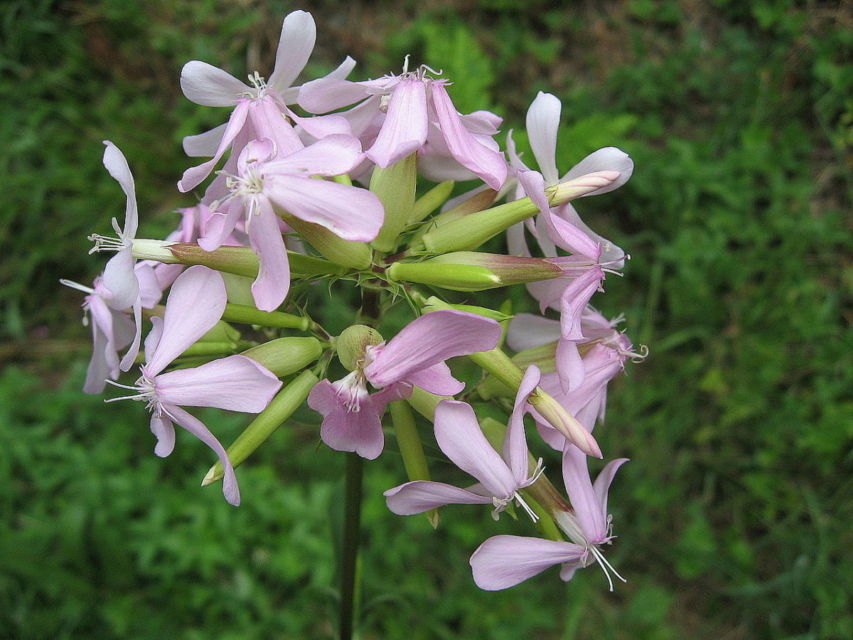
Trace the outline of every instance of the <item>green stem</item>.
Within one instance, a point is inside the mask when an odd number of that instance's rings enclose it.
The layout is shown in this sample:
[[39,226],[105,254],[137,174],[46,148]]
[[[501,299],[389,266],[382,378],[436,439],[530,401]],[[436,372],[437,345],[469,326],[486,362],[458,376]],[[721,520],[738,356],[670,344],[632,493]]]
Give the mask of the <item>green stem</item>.
[[340,590],[341,594],[339,640],[351,640],[354,626],[356,603],[356,573],[358,550],[360,538],[360,520],[362,493],[363,459],[357,453],[346,453],[345,492],[345,511],[344,515]]

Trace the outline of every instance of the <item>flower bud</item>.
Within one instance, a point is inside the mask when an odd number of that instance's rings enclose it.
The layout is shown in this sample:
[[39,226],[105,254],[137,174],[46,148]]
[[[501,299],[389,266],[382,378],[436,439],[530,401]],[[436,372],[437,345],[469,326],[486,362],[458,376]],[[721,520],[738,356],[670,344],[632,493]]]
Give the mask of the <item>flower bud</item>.
[[335,347],[341,364],[349,371],[355,371],[363,360],[365,351],[368,346],[380,344],[383,340],[381,334],[373,328],[363,325],[353,325],[344,330],[334,341]]
[[[307,398],[311,390],[319,380],[311,371],[303,371],[280,391],[272,400],[268,406],[260,413],[255,418],[227,450],[228,457],[235,468],[239,465],[261,445],[278,427],[291,417]],[[223,475],[223,468],[221,462],[216,462],[210,469],[202,481],[202,487],[222,479]]]
[[323,226],[305,221],[290,215],[279,212],[282,218],[294,229],[315,249],[328,260],[338,265],[360,270],[369,268],[372,263],[372,251],[367,243],[344,240]]
[[407,220],[407,224],[414,224],[424,219],[437,209],[447,200],[451,193],[455,184],[451,179],[438,184],[417,199]]
[[320,341],[312,337],[283,337],[251,348],[241,353],[262,365],[279,378],[299,371],[318,359],[323,351]]
[[382,203],[385,213],[382,227],[378,235],[372,244],[377,250],[386,253],[392,251],[396,246],[397,238],[406,225],[415,203],[415,195],[417,176],[416,170],[417,162],[417,154],[412,154],[386,168],[375,166],[370,182],[370,191],[376,194]]
[[564,271],[559,266],[546,259],[521,257],[464,251],[446,254],[421,262],[410,263],[398,262],[391,265],[385,273],[392,279],[427,284],[457,291],[477,291],[523,283],[540,281],[560,277]]
[[[430,253],[443,253],[462,250],[474,250],[497,234],[522,221],[538,213],[540,209],[528,197],[467,215],[461,218],[433,228],[424,234],[422,240],[424,246]],[[602,188],[614,182],[621,174],[616,171],[601,171],[584,175],[546,189],[546,194],[550,206],[560,205]]]

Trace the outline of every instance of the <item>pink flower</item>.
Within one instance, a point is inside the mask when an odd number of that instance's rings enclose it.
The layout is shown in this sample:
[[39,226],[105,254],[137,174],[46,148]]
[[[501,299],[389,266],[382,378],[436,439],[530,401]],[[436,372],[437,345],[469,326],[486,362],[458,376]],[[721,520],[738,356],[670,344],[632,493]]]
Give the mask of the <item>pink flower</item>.
[[611,543],[610,517],[607,513],[607,494],[616,472],[627,459],[617,459],[606,465],[593,484],[590,480],[586,465],[586,456],[574,446],[567,446],[564,454],[563,471],[566,488],[575,513],[561,512],[554,514],[555,521],[572,542],[548,540],[530,537],[499,535],[488,539],[471,555],[470,562],[475,583],[484,590],[499,590],[514,586],[557,564],[561,564],[560,578],[565,581],[571,580],[576,570],[597,562],[605,573],[612,592],[613,586],[611,574],[624,581],[604,556],[598,547]]
[[258,363],[244,356],[236,355],[213,361],[197,367],[163,372],[170,363],[200,338],[218,322],[226,305],[225,287],[220,273],[201,266],[193,266],[182,273],[172,285],[163,319],[152,317],[154,326],[145,342],[146,363],[141,367],[141,376],[134,386],[115,385],[137,391],[136,395],[107,400],[131,399],[145,402],[151,413],[150,427],[158,441],[154,453],[163,458],[172,452],[175,441],[174,422],[182,426],[209,446],[217,455],[224,468],[223,493],[230,504],[239,505],[240,497],[235,472],[222,445],[203,423],[182,408],[186,406],[211,407],[257,414],[264,409],[281,386],[281,382],[270,372]]
[[316,180],[311,176],[332,176],[344,174],[357,165],[363,155],[357,138],[345,135],[332,135],[284,157],[276,156],[274,143],[268,139],[254,140],[245,147],[237,163],[237,175],[228,176],[229,194],[220,201],[211,204],[212,208],[223,211],[207,224],[205,237],[199,239],[199,245],[208,252],[218,248],[232,232],[239,220],[244,220],[251,245],[260,258],[260,271],[251,289],[258,309],[273,311],[283,302],[289,289],[290,273],[286,250],[275,211],[277,207],[300,219],[323,226],[345,240],[366,242],[376,238],[384,218],[384,208],[376,195],[364,189],[324,180]]
[[513,499],[535,520],[539,519],[517,491],[536,481],[541,471],[541,467],[529,474],[529,454],[524,433],[523,414],[531,409],[526,400],[539,383],[539,369],[532,365],[527,370],[520,385],[504,442],[503,455],[497,453],[482,433],[473,409],[464,402],[442,401],[435,411],[435,436],[440,448],[454,464],[477,479],[480,484],[468,489],[463,489],[440,482],[422,481],[409,482],[384,492],[389,509],[399,515],[411,515],[449,504],[494,504],[493,516],[495,520]]
[[[96,244],[91,251],[115,251],[116,255],[109,260],[95,290],[67,281],[62,283],[96,296],[114,311],[132,310],[135,330],[130,342],[130,347],[120,362],[121,371],[127,371],[131,367],[138,353],[141,340],[142,308],[151,308],[158,302],[162,294],[151,266],[136,262],[132,254],[132,248],[138,227],[138,216],[134,180],[124,155],[111,141],[103,141],[106,147],[103,158],[104,166],[121,187],[126,196],[126,207],[124,225],[120,227],[116,218],[112,218],[112,225],[117,235],[116,239],[93,234],[88,238]],[[107,327],[104,314],[99,312],[99,326],[102,331]],[[91,385],[87,383],[87,388],[97,388],[94,380]],[[98,308],[100,303],[94,302]]]
[[429,67],[422,67],[412,73],[405,69],[400,76],[389,75],[377,80],[354,82],[336,78],[323,78],[304,84],[299,97],[300,106],[313,113],[323,113],[359,102],[352,110],[338,114],[349,119],[354,134],[361,137],[365,144],[372,142],[366,152],[367,157],[380,167],[387,167],[416,152],[430,156],[447,155],[495,189],[499,189],[507,177],[507,163],[491,138],[500,119],[486,112],[463,116],[457,112],[445,88],[447,80],[428,78]]
[[[453,377],[445,362],[449,358],[489,350],[497,345],[501,333],[499,324],[493,320],[473,314],[450,310],[440,310],[418,317],[388,342],[366,348],[363,360],[355,371],[335,383],[323,380],[312,389],[308,402],[309,406],[324,416],[320,437],[331,448],[343,451],[354,451],[363,457],[374,460],[384,447],[381,417],[388,402],[410,396],[413,385],[438,395],[454,395],[464,389],[464,384]],[[371,395],[367,389],[367,381],[382,391]]]
[[[251,87],[220,69],[200,61],[191,61],[184,66],[181,73],[181,87],[187,99],[204,106],[231,106],[235,107],[227,123],[201,134],[184,138],[185,152],[192,157],[213,156],[211,160],[186,171],[177,186],[183,192],[193,189],[205,179],[227,150],[232,147],[232,165],[245,145],[253,139],[266,138],[274,142],[278,153],[286,155],[303,147],[299,134],[289,122],[297,123],[310,137],[320,138],[333,133],[349,133],[349,126],[344,119],[337,116],[322,118],[300,118],[286,106],[296,102],[300,88],[291,86],[304,67],[313,50],[316,36],[316,27],[310,13],[295,10],[284,18],[273,72],[267,82],[256,72],[249,76]],[[344,79],[355,65],[355,61],[348,57],[338,68],[326,77]],[[233,166],[227,166],[226,170],[233,171]]]

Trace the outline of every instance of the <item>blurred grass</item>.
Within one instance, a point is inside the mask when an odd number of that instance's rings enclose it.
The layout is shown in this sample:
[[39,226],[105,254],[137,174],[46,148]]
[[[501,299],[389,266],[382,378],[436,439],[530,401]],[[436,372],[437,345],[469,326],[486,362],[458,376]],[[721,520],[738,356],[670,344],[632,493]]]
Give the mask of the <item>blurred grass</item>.
[[[492,107],[521,135],[526,108],[539,89],[560,95],[564,106],[558,165],[564,170],[599,145],[617,145],[633,155],[638,169],[629,184],[614,194],[582,201],[578,209],[591,225],[634,255],[622,280],[611,278],[600,304],[608,314],[627,313],[630,336],[651,347],[652,356],[614,385],[602,445],[612,455],[633,458],[613,488],[614,525],[619,538],[609,557],[630,580],[611,595],[593,567],[564,586],[552,572],[506,593],[480,593],[471,582],[466,559],[487,530],[511,530],[462,508],[446,510],[438,533],[421,518],[396,518],[386,511],[380,492],[400,481],[399,460],[391,453],[368,467],[363,567],[366,638],[849,638],[852,634],[850,533],[853,418],[849,291],[853,282],[850,260],[851,13],[836,2],[623,0],[555,9],[553,3],[483,0],[476,3],[312,3],[319,42],[307,76],[322,74],[348,53],[359,59],[358,78],[398,69],[406,52],[457,80],[451,91],[461,110]],[[341,461],[318,443],[308,411],[240,473],[245,506],[230,510],[215,489],[197,487],[209,461],[205,447],[184,437],[168,461],[156,459],[140,407],[110,405],[79,393],[88,352],[76,294],[56,287],[59,276],[89,282],[102,262],[86,255],[86,234],[107,229],[109,218],[123,210],[123,196],[101,167],[101,139],[111,139],[126,152],[136,178],[144,234],[163,234],[181,200],[173,184],[187,164],[179,139],[223,121],[223,110],[195,107],[181,97],[177,82],[182,63],[195,57],[242,74],[255,68],[267,72],[283,15],[298,6],[277,2],[154,2],[8,0],[0,10],[0,133],[8,151],[1,156],[0,303],[5,371],[0,378],[0,506],[0,638],[270,638],[331,637],[334,627],[333,536]],[[240,419],[211,412],[210,425],[226,439],[240,429]]]

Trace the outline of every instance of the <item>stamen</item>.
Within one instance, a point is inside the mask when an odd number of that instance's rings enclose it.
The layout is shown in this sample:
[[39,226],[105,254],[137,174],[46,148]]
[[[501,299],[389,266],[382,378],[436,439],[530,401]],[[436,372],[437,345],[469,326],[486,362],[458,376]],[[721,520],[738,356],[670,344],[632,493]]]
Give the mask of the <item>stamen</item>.
[[538,521],[539,517],[526,502],[517,490],[514,494],[513,494],[517,502],[525,511],[531,518],[534,523]]
[[102,251],[115,251],[117,252],[128,248],[129,244],[122,237],[115,238],[98,234],[92,234],[87,237],[87,240],[94,243],[94,246],[90,249],[89,254]]
[[78,283],[65,279],[60,279],[59,282],[63,285],[90,295],[95,293],[94,289],[90,288]]
[[627,583],[627,580],[619,574],[616,570],[606,559],[599,549],[592,544],[589,549],[604,572],[609,584],[609,591],[613,592],[613,582],[610,576],[610,571],[620,580],[624,583]]

